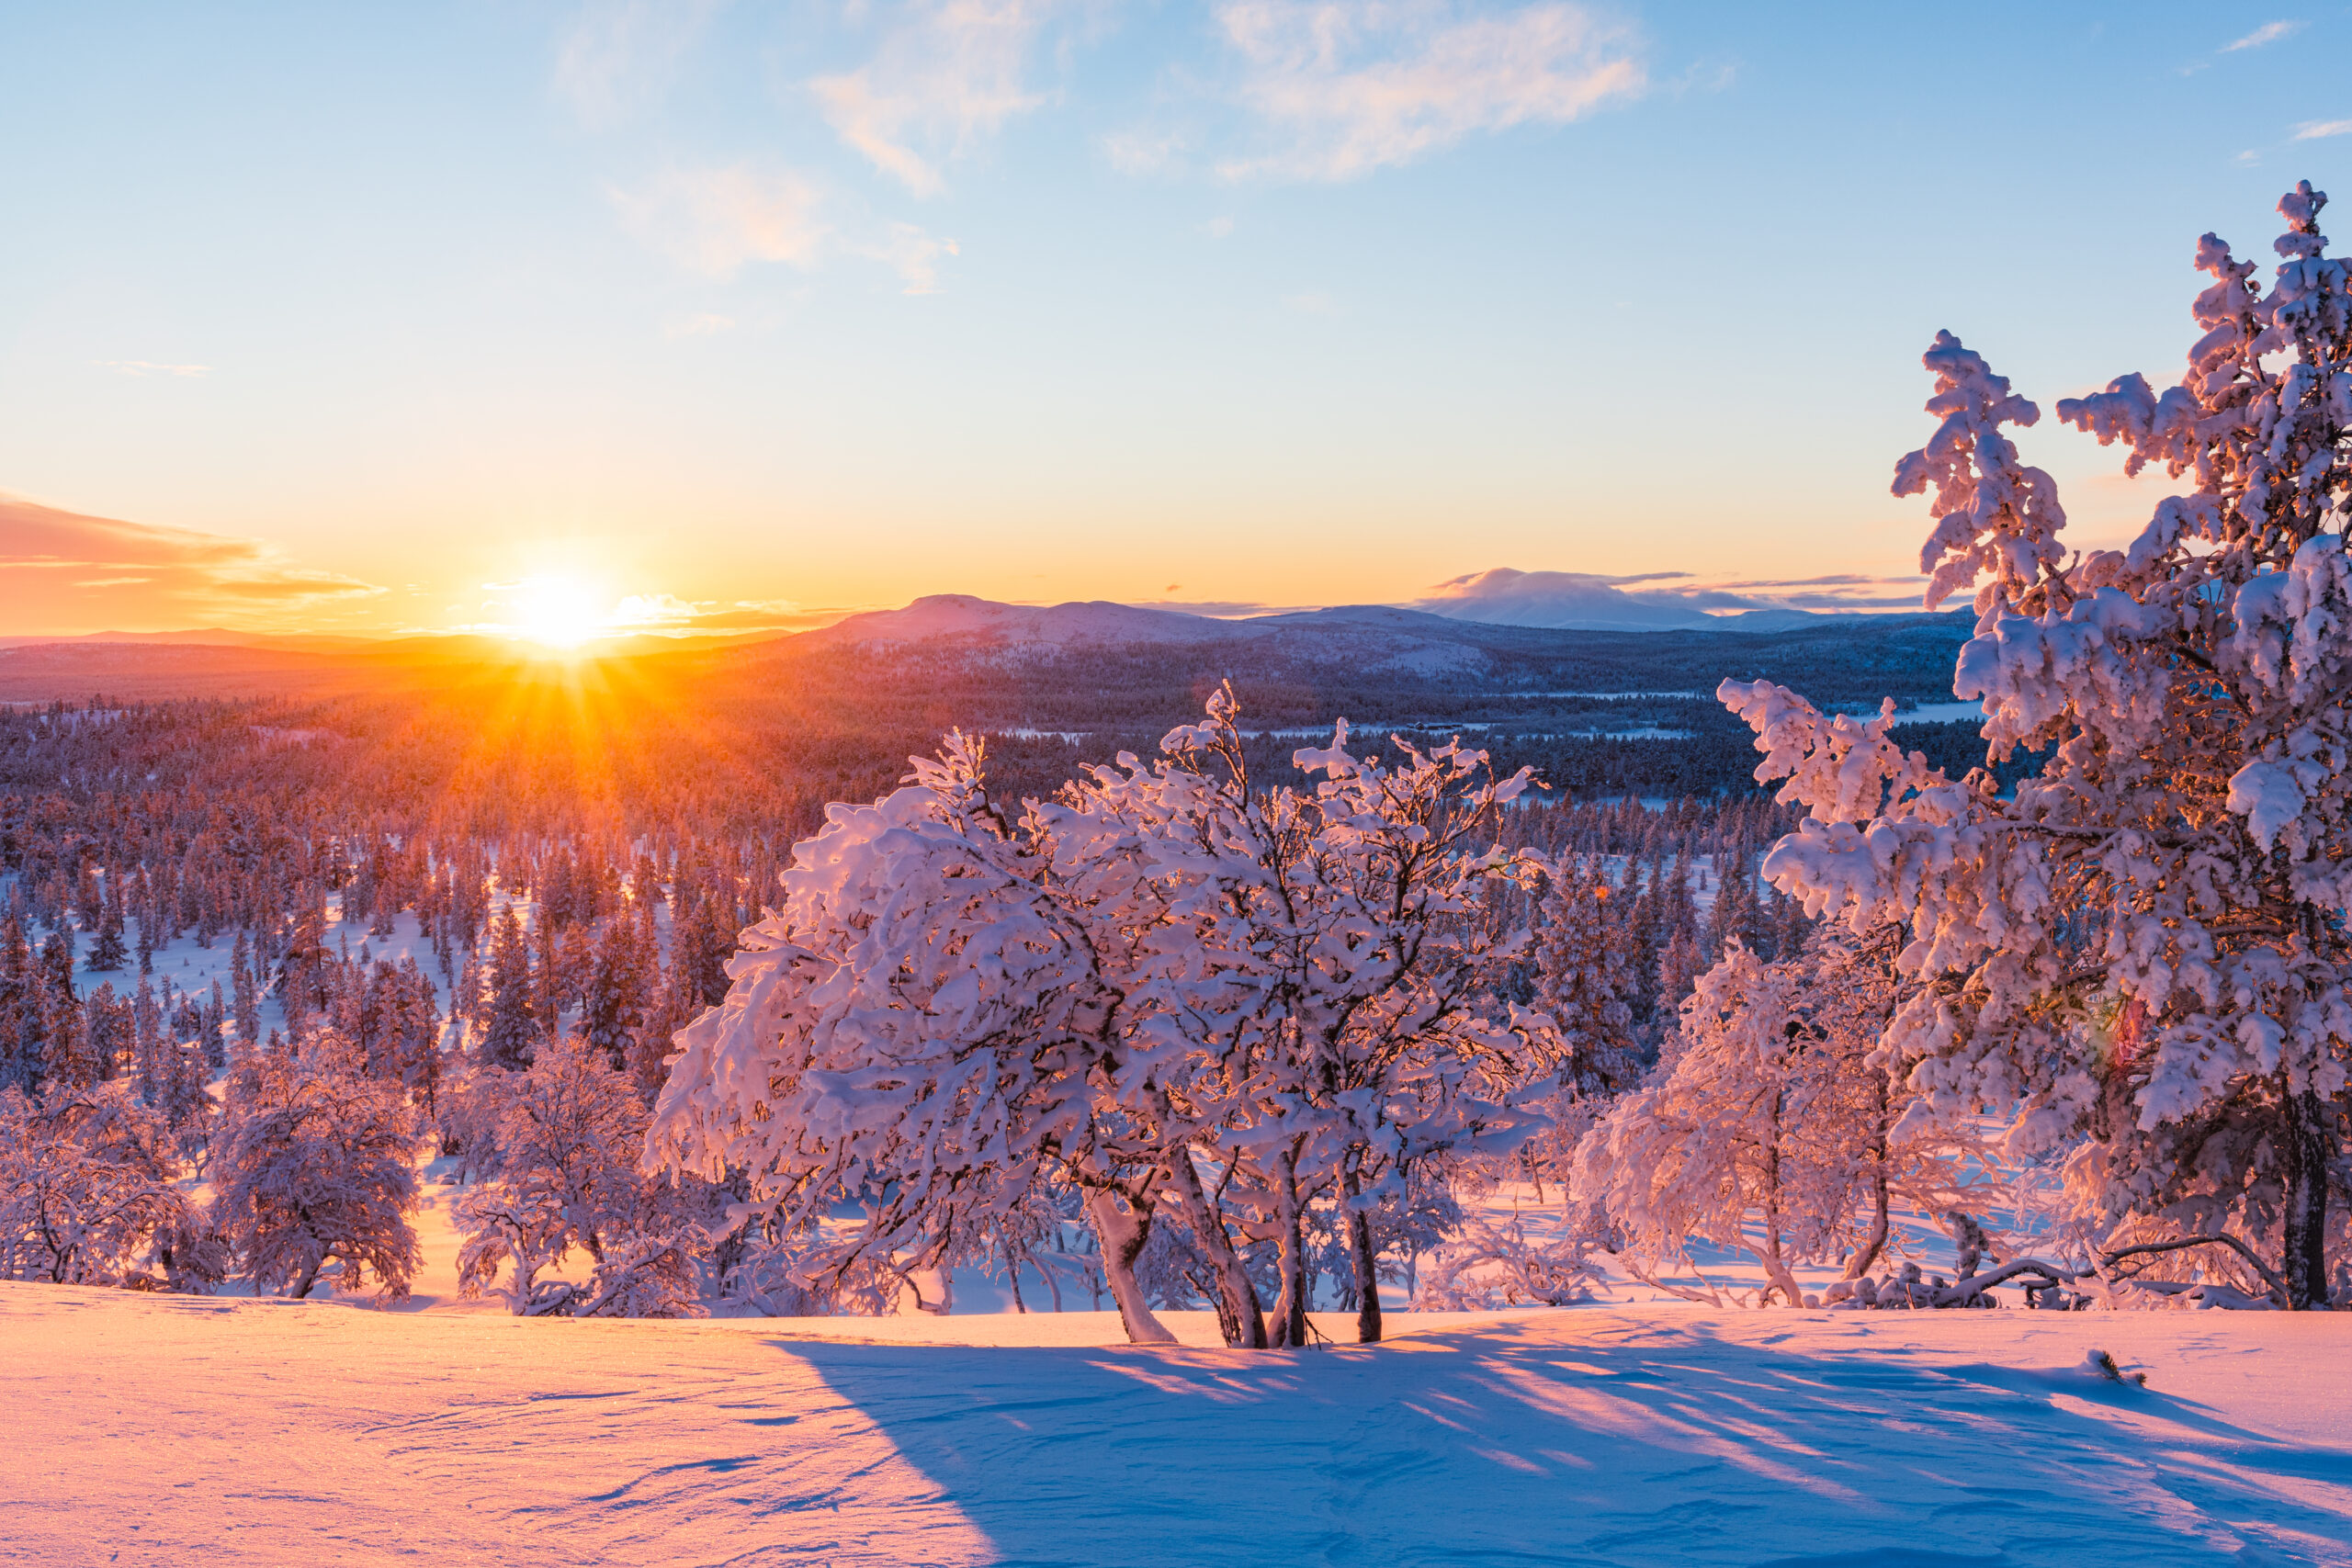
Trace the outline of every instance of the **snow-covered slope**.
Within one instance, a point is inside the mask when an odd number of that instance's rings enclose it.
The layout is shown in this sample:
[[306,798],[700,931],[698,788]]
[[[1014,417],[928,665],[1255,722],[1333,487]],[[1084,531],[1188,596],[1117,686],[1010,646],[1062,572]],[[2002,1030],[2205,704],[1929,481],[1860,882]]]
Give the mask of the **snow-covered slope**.
[[[2352,1452],[2341,1418],[2352,1396],[2352,1317],[2327,1315],[1713,1313],[1685,1308],[1586,1309],[1452,1318],[1375,1347],[1286,1353],[1023,1345],[1075,1315],[931,1320],[924,1328],[963,1343],[844,1343],[876,1321],[569,1322],[0,1285],[0,1338],[13,1460],[0,1473],[0,1562],[56,1564],[458,1563],[1023,1564],[1537,1564],[2342,1563],[2352,1560]],[[2095,1348],[2150,1374],[2146,1388],[2104,1381],[2080,1365]]]

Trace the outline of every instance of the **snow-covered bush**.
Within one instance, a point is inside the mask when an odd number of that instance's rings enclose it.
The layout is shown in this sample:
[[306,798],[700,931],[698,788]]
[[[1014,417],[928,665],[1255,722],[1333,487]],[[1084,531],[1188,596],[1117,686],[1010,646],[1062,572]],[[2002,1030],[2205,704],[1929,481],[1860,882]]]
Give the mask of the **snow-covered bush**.
[[356,1292],[373,1271],[381,1301],[404,1299],[419,1259],[416,1237],[408,1219],[419,1197],[415,1163],[421,1125],[400,1086],[367,1075],[365,1056],[333,1030],[321,1030],[288,1052],[243,1053],[229,1081],[223,1124],[212,1156],[215,1224],[259,1289],[305,1297],[329,1260],[340,1262],[340,1288]]
[[[461,1292],[470,1297],[488,1291],[503,1298],[517,1315],[698,1315],[696,1265],[708,1249],[708,1239],[669,1184],[639,1175],[637,1167],[648,1120],[628,1077],[610,1065],[608,1054],[575,1036],[540,1045],[528,1070],[511,1074],[483,1073],[475,1113],[496,1106],[495,1127],[475,1136],[494,1152],[482,1164],[483,1178],[455,1200],[452,1215],[466,1236],[458,1259]],[[594,1276],[587,1286],[538,1276],[581,1250],[594,1261]]]
[[1474,1219],[1435,1253],[1419,1284],[1412,1304],[1421,1311],[1474,1311],[1521,1305],[1569,1305],[1590,1300],[1605,1274],[1590,1258],[1591,1238],[1578,1235],[1548,1243],[1528,1239],[1522,1216],[1515,1213],[1500,1225],[1483,1218]]
[[2343,547],[2352,485],[2352,309],[2344,262],[2325,257],[2316,220],[2325,197],[2303,183],[2281,200],[2280,263],[2267,292],[2215,236],[2199,242],[2196,263],[2212,280],[2192,308],[2199,334],[2181,381],[2159,394],[2137,373],[2057,407],[2061,421],[2130,449],[2129,473],[2154,464],[2189,486],[2161,502],[2132,546],[2068,558],[2054,482],[2021,460],[2003,427],[2033,425],[2039,411],[1948,333],[1928,352],[1938,433],[1896,467],[1895,493],[1934,492],[1928,605],[1973,586],[1979,631],[1960,655],[1954,691],[1983,701],[1989,758],[2050,747],[2048,761],[2005,799],[1983,772],[1954,782],[1887,741],[1893,705],[1874,721],[1827,716],[1770,682],[1725,682],[1720,694],[1758,730],[1765,777],[1815,813],[1762,865],[1774,885],[1862,931],[1887,921],[1909,927],[1903,970],[1922,983],[1889,1032],[1925,1112],[2016,1106],[2015,1146],[2030,1153],[2086,1135],[2076,1189],[2108,1223],[2133,1215],[2179,1228],[2222,1227],[2277,1256],[2291,1306],[2326,1303],[2329,1191],[2344,1163],[2347,1054],[2352,1054],[2352,568]]
[[1923,1135],[1900,1143],[1890,1137],[1896,1110],[1876,1047],[1897,989],[1885,964],[1871,952],[1823,932],[1794,959],[1769,964],[1735,942],[1683,1005],[1679,1028],[1656,1074],[1609,1109],[1577,1150],[1576,1198],[1598,1206],[1623,1230],[1628,1265],[1646,1277],[1684,1254],[1692,1238],[1756,1254],[1767,1280],[1758,1299],[1802,1304],[1792,1267],[1846,1255],[1849,1278],[1865,1274],[1887,1243],[1891,1204],[1943,1209],[1959,1173],[1938,1142]]
[[1450,746],[1381,764],[1348,752],[1343,724],[1330,747],[1298,751],[1312,791],[1250,787],[1229,691],[1216,694],[1204,723],[1171,731],[1153,765],[1128,755],[1087,772],[1057,800],[1011,807],[989,794],[981,743],[959,735],[885,800],[829,807],[827,828],[796,848],[779,912],[745,932],[725,1002],[689,1026],[653,1122],[648,1158],[711,1179],[741,1165],[791,1234],[809,1229],[842,1196],[869,1202],[871,1220],[842,1250],[916,1269],[988,1252],[991,1220],[1045,1185],[1084,1190],[1107,1279],[1132,1337],[1165,1340],[1133,1272],[1163,1205],[1180,1210],[1215,1277],[1215,1303],[1230,1343],[1266,1344],[1261,1302],[1240,1252],[1253,1226],[1276,1234],[1285,1282],[1300,1277],[1306,1213],[1319,1198],[1345,1212],[1367,1337],[1377,1337],[1376,1250],[1368,1215],[1422,1159],[1487,1139],[1507,1144],[1536,1122],[1520,1100],[1555,1079],[1548,1025],[1494,1001],[1492,978],[1521,949],[1474,919],[1489,879],[1536,880],[1532,856],[1473,849],[1474,834],[1530,781],[1493,779],[1480,753]]
[[90,1089],[55,1084],[37,1100],[16,1089],[0,1089],[0,1278],[74,1284],[114,1284],[139,1278],[158,1234],[193,1228],[191,1205],[175,1182],[169,1129],[158,1114],[134,1102],[123,1080]]

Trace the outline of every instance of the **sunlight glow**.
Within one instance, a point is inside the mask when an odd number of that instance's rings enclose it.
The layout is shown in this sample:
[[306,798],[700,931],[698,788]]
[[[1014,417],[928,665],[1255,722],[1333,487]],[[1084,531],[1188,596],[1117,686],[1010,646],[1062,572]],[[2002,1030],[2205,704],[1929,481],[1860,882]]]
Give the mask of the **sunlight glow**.
[[608,617],[597,595],[584,581],[568,576],[549,574],[528,577],[518,585],[514,605],[515,636],[555,649],[574,649],[606,631]]

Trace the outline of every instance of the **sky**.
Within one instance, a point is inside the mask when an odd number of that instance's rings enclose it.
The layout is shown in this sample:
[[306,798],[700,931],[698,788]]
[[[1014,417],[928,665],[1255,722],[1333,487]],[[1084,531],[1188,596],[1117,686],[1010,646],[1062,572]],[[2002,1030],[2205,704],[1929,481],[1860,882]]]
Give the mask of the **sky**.
[[[2182,5],[1790,7],[1397,0],[598,0],[586,6],[413,0],[398,6],[0,5],[0,633],[188,627],[382,632],[584,618],[663,629],[794,626],[935,592],[1249,608],[1426,601],[1443,583],[1498,569],[1599,574],[1718,606],[1910,603],[1926,504],[1887,494],[1893,462],[1929,434],[1919,353],[1948,327],[2047,407],[2131,370],[2177,378],[2204,231],[2269,264],[2277,197],[2297,179],[2350,185],[2352,13]],[[2020,444],[2059,479],[2079,546],[2127,540],[2166,489],[2048,418]]]

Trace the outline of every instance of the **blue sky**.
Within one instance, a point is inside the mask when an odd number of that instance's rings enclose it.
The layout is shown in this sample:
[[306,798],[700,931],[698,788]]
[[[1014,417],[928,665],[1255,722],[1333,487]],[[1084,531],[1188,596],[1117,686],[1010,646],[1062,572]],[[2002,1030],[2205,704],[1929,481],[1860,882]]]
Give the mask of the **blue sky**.
[[[899,602],[922,592],[1278,604],[1412,600],[1440,581],[1499,566],[1764,584],[1850,573],[1858,601],[1899,595],[1925,531],[1924,503],[1886,495],[1891,464],[1927,434],[1919,351],[1949,326],[2044,404],[2135,368],[2169,382],[2190,339],[2191,246],[2208,228],[2267,263],[2277,196],[2299,176],[2342,186],[2352,129],[2343,12],[2170,6],[1804,7],[1056,0],[735,4],[11,7],[0,24],[0,615],[64,631],[134,621],[387,628],[494,620],[505,583],[560,574],[592,597],[716,625]],[[2128,536],[2161,491],[2050,420],[2026,447],[2059,477],[2083,541]]]

